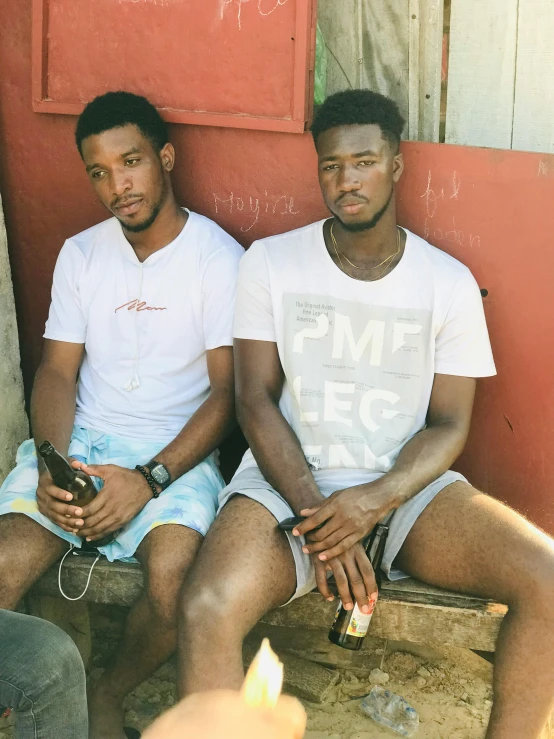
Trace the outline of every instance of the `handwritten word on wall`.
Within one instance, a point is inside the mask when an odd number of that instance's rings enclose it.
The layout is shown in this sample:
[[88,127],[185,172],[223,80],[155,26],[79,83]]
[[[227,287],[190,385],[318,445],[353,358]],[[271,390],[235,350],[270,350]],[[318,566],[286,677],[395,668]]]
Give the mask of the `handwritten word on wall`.
[[433,182],[433,173],[429,171],[426,191],[420,197],[424,200],[426,215],[424,237],[436,245],[452,243],[464,247],[478,248],[482,245],[480,235],[472,233],[468,234],[457,226],[455,217],[452,218],[452,228],[439,228],[433,221],[442,201],[451,200],[458,201],[462,184],[458,172],[453,171],[451,183],[447,188],[441,187],[440,190],[435,189]]
[[242,21],[243,5],[250,4],[250,7],[254,7],[261,16],[269,16],[276,12],[281,7],[285,5],[290,0],[219,0],[220,6],[220,19],[222,20],[228,12],[233,12],[236,17],[239,30],[242,28]]
[[213,193],[216,214],[226,212],[230,214],[239,213],[243,216],[243,222],[241,226],[241,231],[247,234],[266,214],[286,216],[296,215],[300,212],[296,210],[293,197],[286,195],[275,196],[270,194],[265,189],[263,197],[247,196],[239,196],[232,192],[228,196]]

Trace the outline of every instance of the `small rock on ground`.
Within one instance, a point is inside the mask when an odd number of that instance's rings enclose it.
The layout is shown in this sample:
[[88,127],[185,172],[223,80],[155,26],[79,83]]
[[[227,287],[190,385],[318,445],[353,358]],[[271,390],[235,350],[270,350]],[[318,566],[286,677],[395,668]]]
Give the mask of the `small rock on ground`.
[[369,679],[372,684],[377,685],[384,685],[389,682],[389,674],[379,669],[380,668],[375,668],[370,672]]

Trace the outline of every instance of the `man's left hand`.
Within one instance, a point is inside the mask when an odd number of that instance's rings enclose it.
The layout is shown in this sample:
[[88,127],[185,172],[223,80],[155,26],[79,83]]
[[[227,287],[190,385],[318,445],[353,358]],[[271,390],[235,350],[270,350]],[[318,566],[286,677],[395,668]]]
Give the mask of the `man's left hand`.
[[76,461],[73,466],[78,467],[90,476],[99,477],[104,481],[104,485],[92,502],[82,508],[82,516],[84,523],[79,532],[79,536],[84,537],[88,541],[95,541],[119,529],[135,517],[152,498],[152,493],[148,484],[140,472],[113,465],[106,465],[90,466]]
[[[385,477],[367,484],[335,491],[321,506],[301,511],[301,515],[308,517],[292,531],[295,536],[308,535],[308,541],[303,548],[305,554],[318,554],[320,560],[326,561],[341,555],[367,536],[373,529],[387,514],[398,506],[396,502],[396,490],[393,482]],[[318,530],[313,530],[320,526]]]

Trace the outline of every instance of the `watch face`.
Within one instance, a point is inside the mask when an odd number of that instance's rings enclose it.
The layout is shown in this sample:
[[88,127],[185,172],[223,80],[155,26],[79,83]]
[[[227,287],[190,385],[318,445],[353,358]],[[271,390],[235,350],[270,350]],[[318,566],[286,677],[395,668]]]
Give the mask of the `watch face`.
[[151,474],[155,481],[160,485],[165,485],[170,480],[170,476],[166,468],[162,464],[158,464],[151,469]]

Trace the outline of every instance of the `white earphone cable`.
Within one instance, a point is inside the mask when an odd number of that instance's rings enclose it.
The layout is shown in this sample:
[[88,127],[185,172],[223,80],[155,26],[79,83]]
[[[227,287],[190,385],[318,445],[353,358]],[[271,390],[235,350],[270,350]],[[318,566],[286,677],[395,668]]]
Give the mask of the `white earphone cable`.
[[72,543],[69,550],[65,554],[60,562],[58,573],[58,582],[59,590],[63,597],[69,601],[76,601],[81,599],[86,593],[89,587],[92,575],[93,570],[102,555],[99,552],[90,568],[90,569],[85,587],[83,591],[79,596],[75,597],[69,597],[64,591],[61,582],[61,577],[62,567],[64,562],[66,558],[75,548]]

